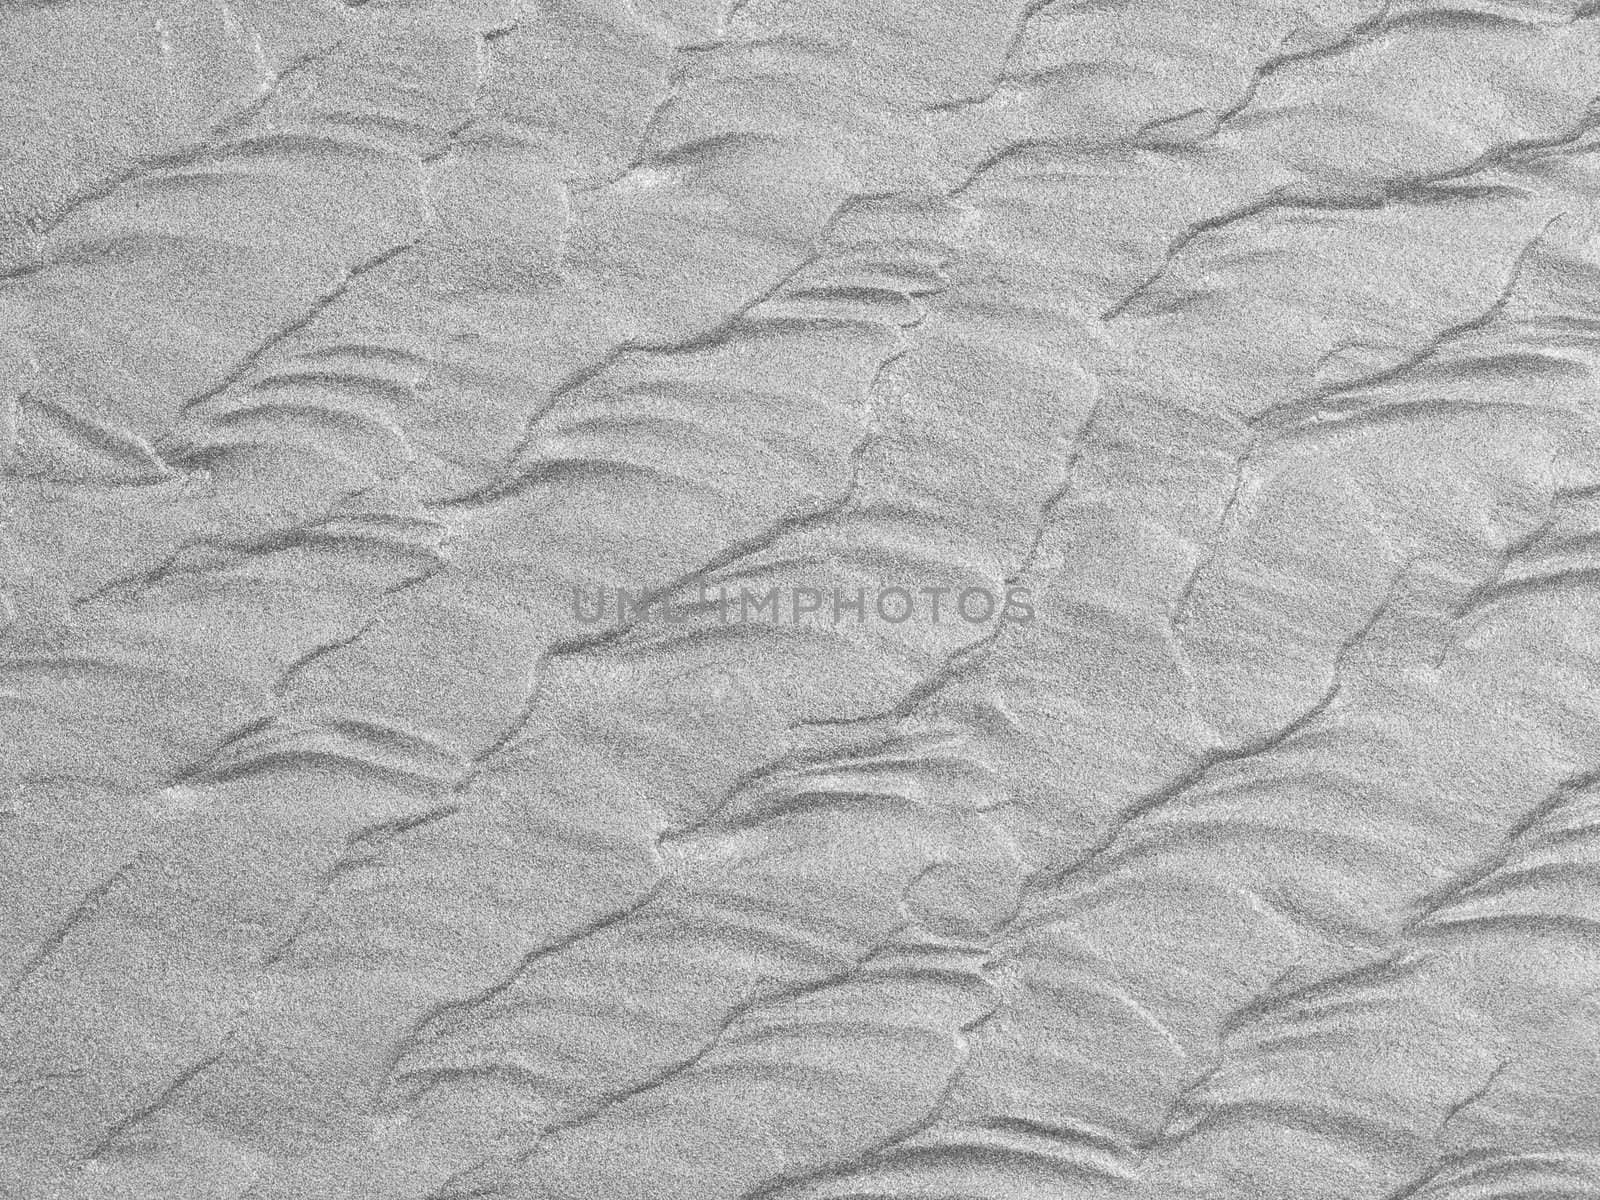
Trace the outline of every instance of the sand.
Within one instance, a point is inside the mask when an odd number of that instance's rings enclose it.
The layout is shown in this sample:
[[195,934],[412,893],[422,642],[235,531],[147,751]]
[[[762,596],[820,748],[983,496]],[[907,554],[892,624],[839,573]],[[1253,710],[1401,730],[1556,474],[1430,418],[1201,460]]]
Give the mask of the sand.
[[65,2],[0,7],[0,1197],[22,1200],[1422,1200],[1600,1196],[1600,227],[1600,7],[1571,0],[1290,4],[1276,0],[586,0]]

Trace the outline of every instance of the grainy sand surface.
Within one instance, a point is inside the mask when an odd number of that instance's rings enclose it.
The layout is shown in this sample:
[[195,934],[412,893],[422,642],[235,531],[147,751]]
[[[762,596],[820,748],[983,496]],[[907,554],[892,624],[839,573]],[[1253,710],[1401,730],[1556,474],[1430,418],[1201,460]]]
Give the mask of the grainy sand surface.
[[13,1200],[1595,1200],[1600,1167],[1600,4],[1235,0],[14,1],[0,9],[0,1195]]

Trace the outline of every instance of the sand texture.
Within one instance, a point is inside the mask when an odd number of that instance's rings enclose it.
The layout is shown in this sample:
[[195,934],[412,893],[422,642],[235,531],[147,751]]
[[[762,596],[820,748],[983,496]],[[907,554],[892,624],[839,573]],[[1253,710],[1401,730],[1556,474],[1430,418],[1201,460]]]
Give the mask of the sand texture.
[[0,1199],[67,1200],[1595,1200],[1600,1191],[1600,5],[1587,0],[117,0],[9,0],[0,25]]

